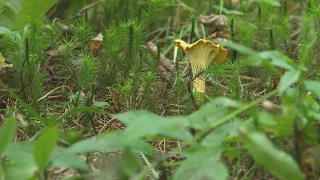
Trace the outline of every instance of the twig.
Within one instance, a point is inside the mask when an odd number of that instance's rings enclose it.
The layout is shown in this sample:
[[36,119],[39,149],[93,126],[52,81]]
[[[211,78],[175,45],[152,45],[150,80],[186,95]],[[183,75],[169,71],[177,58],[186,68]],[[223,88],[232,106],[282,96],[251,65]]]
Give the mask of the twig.
[[100,134],[106,129],[109,124],[115,120],[117,119],[113,118],[109,120],[108,120],[106,124],[104,124],[104,126],[100,129],[101,130],[97,133]]
[[[159,62],[161,66],[169,72],[174,75],[175,73],[175,65],[161,53],[160,52],[160,57]],[[146,47],[153,56],[156,56],[158,52],[158,48],[157,47],[154,43],[150,42],[148,42],[145,47]]]
[[86,6],[80,10],[77,14],[67,19],[63,20],[63,22],[67,22],[72,20],[75,19],[79,18],[85,15],[85,12],[89,9],[100,3],[104,1],[105,0],[99,0],[95,2],[87,6]]

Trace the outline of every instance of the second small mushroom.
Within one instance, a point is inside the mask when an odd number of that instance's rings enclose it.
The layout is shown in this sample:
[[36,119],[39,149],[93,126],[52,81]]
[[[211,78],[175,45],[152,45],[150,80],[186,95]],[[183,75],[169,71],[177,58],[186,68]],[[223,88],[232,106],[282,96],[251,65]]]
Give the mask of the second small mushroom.
[[198,93],[205,93],[205,77],[200,74],[209,67],[212,63],[217,62],[222,62],[226,59],[227,55],[227,50],[225,50],[222,46],[218,45],[211,41],[201,39],[196,42],[192,44],[187,43],[182,40],[174,40],[175,45],[180,49],[184,51],[188,58],[190,62],[192,71],[192,75],[194,79],[193,84],[193,89]]

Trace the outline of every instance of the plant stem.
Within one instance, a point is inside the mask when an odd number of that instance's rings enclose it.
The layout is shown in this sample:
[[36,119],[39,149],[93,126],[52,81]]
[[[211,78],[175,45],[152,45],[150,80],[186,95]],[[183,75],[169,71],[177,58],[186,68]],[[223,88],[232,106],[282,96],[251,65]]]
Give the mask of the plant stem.
[[140,154],[142,158],[146,164],[150,169],[154,178],[157,179],[159,179],[159,175],[158,174],[152,166],[146,157],[141,151]]

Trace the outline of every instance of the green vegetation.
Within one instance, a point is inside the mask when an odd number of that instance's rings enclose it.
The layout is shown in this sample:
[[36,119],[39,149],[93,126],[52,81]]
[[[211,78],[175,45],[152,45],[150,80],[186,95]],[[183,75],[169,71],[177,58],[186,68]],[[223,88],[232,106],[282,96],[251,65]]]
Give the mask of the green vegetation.
[[[320,75],[319,71],[320,33],[320,3],[316,0],[205,0],[201,1],[187,0],[59,0],[55,1],[29,0],[0,0],[0,180],[43,179],[81,179],[180,180],[273,179],[293,180],[320,179]],[[226,60],[217,57],[222,50],[203,51],[211,59],[219,59],[224,62],[212,62],[210,66],[198,74],[192,74],[188,55],[173,43],[177,38],[191,44],[200,39],[211,41],[229,51]],[[194,80],[200,76],[205,83],[205,93],[193,92]]]

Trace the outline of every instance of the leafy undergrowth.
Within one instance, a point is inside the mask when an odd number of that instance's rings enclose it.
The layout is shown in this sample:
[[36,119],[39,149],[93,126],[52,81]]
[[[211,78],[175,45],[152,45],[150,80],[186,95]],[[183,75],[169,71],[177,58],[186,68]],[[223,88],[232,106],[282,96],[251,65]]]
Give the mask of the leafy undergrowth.
[[[172,179],[176,180],[195,179],[283,179],[287,180],[318,179],[320,175],[319,135],[320,107],[319,55],[320,5],[316,0],[306,2],[291,0],[230,1],[218,0],[196,2],[192,0],[147,0],[95,1],[91,0],[78,2],[58,1],[50,8],[52,1],[42,4],[40,0],[20,1],[0,1],[0,92],[0,180],[31,179]],[[195,45],[188,45],[194,48],[198,39],[207,39],[222,47],[229,52],[226,60],[218,58],[222,50],[215,50],[214,58],[224,62],[215,62],[195,76],[189,61],[207,53],[203,50],[195,57],[178,49],[173,42],[176,38]],[[205,79],[205,93],[194,92],[194,80]],[[46,18],[39,20],[44,13]]]

